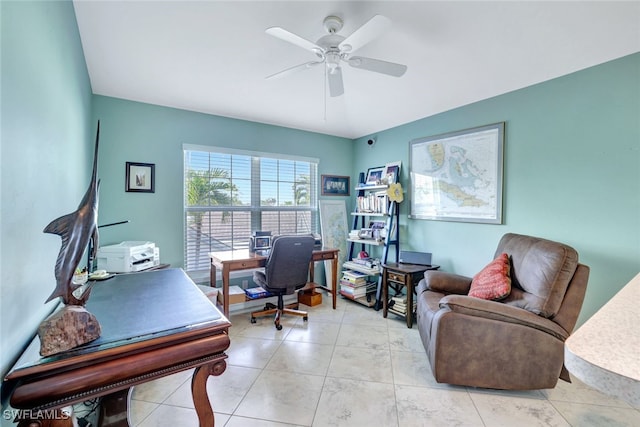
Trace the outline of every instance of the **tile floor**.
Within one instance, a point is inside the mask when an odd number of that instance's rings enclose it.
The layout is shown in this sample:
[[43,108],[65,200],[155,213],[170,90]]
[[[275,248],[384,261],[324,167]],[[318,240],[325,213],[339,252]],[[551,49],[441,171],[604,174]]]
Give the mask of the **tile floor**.
[[[251,324],[247,313],[231,315],[231,341],[225,374],[208,380],[208,391],[216,416],[216,427],[330,426],[377,427],[442,426],[640,426],[640,412],[621,401],[602,394],[577,381],[570,384],[560,381],[555,389],[520,392],[508,392],[452,386],[436,383],[432,376],[416,327],[408,329],[404,321],[393,315],[384,320],[381,312],[339,298],[336,310],[331,309],[329,296],[323,294],[323,304],[309,309],[309,321],[304,323],[301,317],[285,316],[281,332],[275,329],[271,318],[258,319],[257,324]],[[191,399],[189,371],[172,375],[134,388],[130,413],[131,425],[139,427],[157,427],[198,426]]]

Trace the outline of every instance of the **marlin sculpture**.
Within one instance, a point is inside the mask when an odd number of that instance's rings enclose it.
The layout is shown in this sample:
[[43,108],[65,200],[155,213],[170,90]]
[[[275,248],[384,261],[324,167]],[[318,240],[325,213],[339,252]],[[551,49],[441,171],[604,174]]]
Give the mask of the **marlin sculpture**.
[[74,285],[72,281],[74,273],[81,261],[90,241],[92,241],[92,258],[95,259],[98,243],[98,228],[97,224],[98,208],[98,194],[100,182],[97,178],[97,168],[100,125],[98,121],[94,155],[92,177],[88,188],[76,211],[58,218],[47,225],[43,231],[47,233],[56,234],[61,237],[62,243],[55,267],[56,288],[44,303],[48,302],[59,296],[66,305],[77,305],[84,306],[89,296],[91,287],[86,288],[81,296],[76,297],[73,293],[80,285]]

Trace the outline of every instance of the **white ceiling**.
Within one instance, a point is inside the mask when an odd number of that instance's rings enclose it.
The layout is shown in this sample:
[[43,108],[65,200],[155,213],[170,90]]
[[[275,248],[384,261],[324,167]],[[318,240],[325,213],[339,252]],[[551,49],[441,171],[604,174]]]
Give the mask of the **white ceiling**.
[[[382,1],[252,1],[73,1],[93,91],[96,94],[352,138],[356,138],[514,90],[640,51],[640,2],[586,2]],[[265,34],[267,27],[279,26],[314,42],[326,33],[321,22],[327,15],[337,15],[345,21],[340,34],[346,37],[378,13],[393,20],[389,31],[356,52],[360,55],[408,65],[405,76],[398,78],[343,66],[345,95],[335,98],[326,96],[322,66],[277,79],[264,80],[269,75],[316,58],[311,52]]]

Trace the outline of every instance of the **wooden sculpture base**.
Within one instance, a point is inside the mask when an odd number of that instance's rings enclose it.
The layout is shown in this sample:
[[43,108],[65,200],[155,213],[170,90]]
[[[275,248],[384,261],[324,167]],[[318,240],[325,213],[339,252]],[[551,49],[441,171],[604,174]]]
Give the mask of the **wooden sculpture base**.
[[101,332],[101,328],[95,316],[87,311],[83,306],[67,305],[54,313],[42,322],[39,327],[37,332],[41,342],[40,349],[40,355],[44,357],[59,353],[73,348],[94,340],[100,336]]

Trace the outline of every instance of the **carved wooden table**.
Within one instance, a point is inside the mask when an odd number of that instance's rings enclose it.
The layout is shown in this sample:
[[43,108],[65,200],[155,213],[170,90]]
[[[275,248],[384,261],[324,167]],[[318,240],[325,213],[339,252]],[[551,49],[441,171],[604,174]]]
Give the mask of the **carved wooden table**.
[[[129,387],[195,367],[191,386],[194,403],[201,427],[214,425],[214,414],[205,388],[208,376],[222,374],[226,368],[226,351],[230,344],[228,333],[229,322],[188,277],[181,269],[169,269],[117,276],[95,285],[86,308],[96,316],[102,327],[102,336],[95,341],[57,355],[41,358],[38,353],[39,341],[37,337],[31,344],[32,351],[27,350],[5,379],[5,385],[13,389],[10,401],[13,408],[22,409],[20,425],[28,426],[33,421],[52,426],[71,425],[70,418],[63,415],[51,417],[54,410],[104,395],[103,403],[109,409],[119,402],[120,408],[126,411]],[[129,426],[126,414],[108,414],[102,406],[101,425]],[[35,414],[57,419],[36,420]]]

